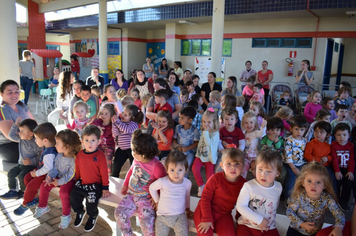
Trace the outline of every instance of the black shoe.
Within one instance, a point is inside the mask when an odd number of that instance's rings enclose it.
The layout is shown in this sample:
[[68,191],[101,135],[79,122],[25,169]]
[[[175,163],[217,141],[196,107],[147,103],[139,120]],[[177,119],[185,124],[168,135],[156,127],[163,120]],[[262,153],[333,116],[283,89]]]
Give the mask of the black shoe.
[[23,198],[24,194],[24,192],[20,190],[18,192],[18,199]]
[[75,227],[79,227],[82,223],[85,215],[87,213],[84,211],[80,212],[78,212],[76,216],[76,218],[74,224]]
[[89,232],[94,229],[97,219],[98,216],[89,216],[89,218],[84,228],[85,233],[86,232]]

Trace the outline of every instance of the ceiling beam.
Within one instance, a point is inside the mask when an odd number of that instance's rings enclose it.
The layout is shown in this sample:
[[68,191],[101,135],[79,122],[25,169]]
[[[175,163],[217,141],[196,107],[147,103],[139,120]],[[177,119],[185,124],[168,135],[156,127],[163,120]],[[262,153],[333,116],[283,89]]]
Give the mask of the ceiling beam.
[[56,0],[58,1],[53,1],[43,4],[39,4],[39,11],[40,13],[44,13],[48,12],[55,11],[72,8],[87,5],[94,4],[100,2],[97,0],[74,0],[76,1],[70,0]]

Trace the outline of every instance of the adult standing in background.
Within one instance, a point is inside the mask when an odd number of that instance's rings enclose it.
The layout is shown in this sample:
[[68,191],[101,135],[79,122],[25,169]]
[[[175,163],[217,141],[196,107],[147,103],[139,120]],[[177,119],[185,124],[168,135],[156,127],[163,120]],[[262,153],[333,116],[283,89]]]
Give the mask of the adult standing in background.
[[25,105],[27,105],[30,93],[32,86],[36,81],[35,67],[34,63],[31,59],[31,52],[28,50],[24,50],[22,54],[23,60],[19,61],[19,65],[20,83],[22,88],[25,92],[25,100],[24,98]]
[[239,79],[241,82],[241,91],[243,91],[243,89],[246,85],[246,82],[249,77],[253,75],[256,75],[256,71],[255,70],[251,68],[252,64],[252,62],[248,60],[248,61],[245,62],[245,67],[246,67],[241,73],[240,79]]
[[205,110],[209,103],[209,98],[210,92],[214,90],[218,90],[220,93],[222,90],[222,86],[219,84],[215,82],[216,78],[216,76],[215,72],[209,72],[207,78],[208,82],[204,83],[201,88],[201,93],[204,102],[203,107]]
[[296,82],[298,85],[298,87],[306,85],[309,86],[312,84],[314,78],[313,77],[313,73],[314,72],[310,71],[310,64],[309,60],[302,60],[301,66],[302,68],[302,70],[298,70],[296,74]]
[[159,73],[158,78],[165,78],[169,69],[170,69],[167,63],[167,59],[165,58],[163,58],[161,62],[161,65],[159,67]]
[[175,61],[174,64],[174,71],[177,76],[178,74],[179,80],[182,80],[183,76],[182,63],[179,61]]
[[93,68],[91,71],[91,76],[87,77],[86,82],[86,86],[87,84],[90,88],[92,85],[96,85],[100,87],[101,91],[101,93],[103,93],[104,83],[104,76],[103,78],[100,74],[99,76],[99,68]]
[[[71,99],[73,95],[72,86],[72,85],[75,80],[75,79],[70,71],[64,71],[66,72],[61,72],[59,78],[59,84],[57,88],[57,95],[56,102],[57,108],[51,112],[48,116],[48,122],[52,123],[55,127],[57,124],[57,122],[60,118],[60,114],[61,114],[68,111]],[[66,113],[65,116],[70,117]]]
[[128,88],[128,83],[124,77],[124,74],[122,70],[121,69],[117,69],[115,73],[115,78],[111,80],[111,83],[114,87],[117,90],[121,89],[121,88],[126,90],[127,92]]
[[262,63],[262,70],[259,71],[256,75],[256,81],[257,83],[261,83],[263,87],[265,100],[265,107],[267,107],[269,93],[270,87],[270,83],[273,79],[273,74],[272,70],[269,70],[268,67],[268,62],[264,60]]
[[78,80],[80,75],[80,67],[77,56],[73,55],[70,56],[71,60],[71,69],[72,73],[76,80]]
[[152,94],[154,93],[154,89],[153,86],[148,80],[145,76],[145,72],[142,70],[137,70],[136,75],[134,78],[134,82],[132,83],[131,84],[128,90],[128,94],[130,94],[131,89],[136,88],[139,90],[140,94],[139,93],[140,97],[143,97],[146,93],[150,93]]
[[152,74],[154,70],[154,66],[151,62],[151,58],[149,57],[146,58],[146,62],[147,63],[143,64],[142,70],[145,72],[146,78],[151,78]]
[[18,143],[13,141],[9,136],[9,132],[11,127],[16,121],[19,116],[23,119],[28,119],[26,118],[35,119],[27,107],[20,100],[20,93],[19,86],[16,81],[12,80],[6,80],[1,83],[0,90],[0,94],[2,98],[2,104],[0,107],[0,159],[6,161],[10,162],[17,163],[19,155]]

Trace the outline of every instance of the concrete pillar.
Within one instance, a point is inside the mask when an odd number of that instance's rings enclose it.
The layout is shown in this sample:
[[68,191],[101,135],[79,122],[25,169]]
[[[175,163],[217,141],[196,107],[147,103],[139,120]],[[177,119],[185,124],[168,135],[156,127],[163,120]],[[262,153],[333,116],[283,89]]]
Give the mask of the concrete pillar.
[[225,0],[214,0],[213,4],[212,33],[211,57],[212,58],[211,65],[211,71],[215,72],[217,74],[217,78],[221,76],[221,64],[222,60],[223,44],[224,22],[224,18]]
[[0,60],[0,71],[2,72],[2,76],[0,78],[0,82],[8,79],[12,79],[16,81],[20,84],[18,64],[19,60],[18,56],[17,35],[16,13],[15,6],[16,0],[5,0],[7,1],[2,1],[0,9],[0,22],[2,22],[0,25],[0,43]]
[[104,78],[105,83],[106,85],[109,81],[108,72],[107,51],[107,0],[99,0],[99,52],[99,72]]
[[173,62],[176,61],[180,61],[181,44],[181,40],[180,39],[176,39],[176,35],[180,34],[180,26],[174,23],[169,23],[167,24],[166,25],[166,30],[165,49],[165,56],[167,59],[168,63],[170,67],[173,67]]

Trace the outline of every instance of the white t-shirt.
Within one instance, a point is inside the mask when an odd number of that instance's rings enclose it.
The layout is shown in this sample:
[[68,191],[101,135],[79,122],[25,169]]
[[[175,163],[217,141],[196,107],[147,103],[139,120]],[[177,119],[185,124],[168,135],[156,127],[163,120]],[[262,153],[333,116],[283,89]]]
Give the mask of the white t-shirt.
[[[153,199],[157,204],[158,201],[158,206],[157,215],[177,215],[185,213],[185,209],[190,207],[190,193],[192,184],[190,180],[186,178],[183,178],[183,183],[179,184],[175,184],[170,181],[168,176],[166,176],[158,179],[149,186],[149,190],[151,195]],[[157,190],[160,190],[160,195],[158,194]]]
[[242,118],[244,114],[244,111],[242,107],[236,107],[236,109],[238,112],[239,119],[242,125]]
[[282,191],[282,187],[280,183],[274,180],[274,185],[271,187],[264,187],[258,183],[256,178],[245,183],[241,190],[237,201],[236,208],[241,215],[238,220],[238,224],[245,225],[251,228],[259,230],[261,229],[257,226],[262,222],[263,218],[265,218],[269,221],[268,226],[270,230],[276,228],[276,213],[279,203],[279,199]]

